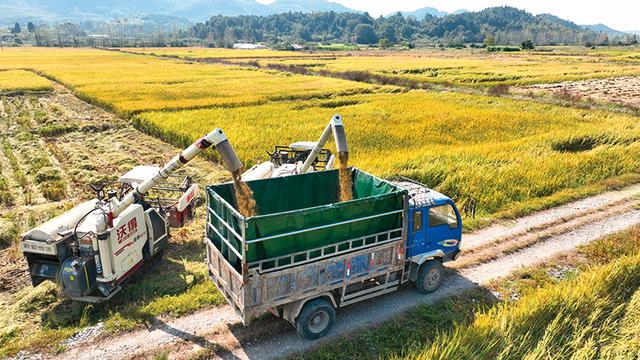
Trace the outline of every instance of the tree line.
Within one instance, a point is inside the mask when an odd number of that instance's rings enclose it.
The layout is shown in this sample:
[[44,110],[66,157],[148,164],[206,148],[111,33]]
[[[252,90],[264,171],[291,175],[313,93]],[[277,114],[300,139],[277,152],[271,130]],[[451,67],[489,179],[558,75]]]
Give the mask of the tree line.
[[8,29],[7,35],[0,35],[0,41],[19,45],[24,41],[40,46],[92,46],[111,47],[134,46],[193,46],[230,47],[236,43],[263,43],[276,48],[288,49],[293,44],[371,44],[384,48],[399,44],[407,47],[422,46],[484,46],[494,48],[502,46],[519,46],[526,49],[538,45],[584,45],[588,46],[638,44],[635,36],[610,37],[551,15],[532,15],[522,10],[505,6],[490,8],[480,11],[437,17],[427,14],[422,20],[411,16],[406,17],[399,13],[391,16],[374,18],[366,13],[338,13],[334,12],[296,13],[291,12],[265,16],[215,16],[206,21],[190,26],[167,25],[166,20],[161,22],[118,19],[107,22],[60,23],[52,25],[28,23],[26,32],[18,23]]
[[[551,45],[596,43],[603,40],[602,35],[570,22],[551,15],[534,15],[515,8],[505,6],[490,8],[480,11],[437,17],[428,14],[422,19],[406,17],[399,13],[392,16],[375,18],[366,13],[337,13],[333,12],[311,13],[287,13],[264,16],[216,16],[203,23],[196,24],[190,31],[192,35],[202,40],[211,46],[224,47],[237,42],[261,42],[270,44],[316,42],[349,43],[390,45],[404,43],[410,46],[414,44],[442,44],[452,46],[467,44],[483,44],[489,37],[494,45],[519,45],[527,41],[540,45]],[[626,39],[612,39],[620,43],[632,41]]]

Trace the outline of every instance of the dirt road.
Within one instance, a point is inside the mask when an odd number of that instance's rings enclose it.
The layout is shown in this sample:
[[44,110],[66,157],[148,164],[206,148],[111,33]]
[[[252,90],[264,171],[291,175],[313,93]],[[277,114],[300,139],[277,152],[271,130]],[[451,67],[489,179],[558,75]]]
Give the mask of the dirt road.
[[[633,186],[625,189],[596,196],[522,218],[512,222],[495,225],[464,237],[465,249],[468,253],[476,256],[476,260],[452,273],[440,290],[430,295],[421,295],[411,287],[339,311],[336,327],[329,336],[317,342],[307,342],[300,339],[292,328],[279,319],[268,318],[257,322],[246,329],[239,325],[239,319],[229,306],[205,310],[192,315],[165,322],[160,318],[152,328],[107,339],[98,339],[74,346],[57,358],[92,359],[96,358],[107,359],[131,358],[164,350],[172,357],[184,357],[204,347],[214,350],[218,357],[228,359],[269,359],[290,355],[364,328],[377,325],[398,315],[417,305],[431,303],[444,297],[453,295],[507,275],[520,268],[533,265],[581,245],[640,223],[640,212],[637,195],[640,191],[640,186]],[[502,247],[497,251],[485,253],[480,250],[488,250],[498,243],[509,243],[511,247]],[[524,243],[518,239],[537,239]]]

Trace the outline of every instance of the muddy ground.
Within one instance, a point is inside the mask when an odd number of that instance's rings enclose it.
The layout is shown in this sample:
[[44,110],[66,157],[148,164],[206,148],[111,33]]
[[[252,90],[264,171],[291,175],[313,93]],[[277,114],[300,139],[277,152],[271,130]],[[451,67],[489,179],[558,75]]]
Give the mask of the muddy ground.
[[620,78],[597,79],[581,81],[552,84],[544,84],[534,85],[521,89],[524,92],[532,91],[534,92],[550,92],[557,96],[574,100],[591,100],[609,102],[640,109],[640,77],[618,77]]

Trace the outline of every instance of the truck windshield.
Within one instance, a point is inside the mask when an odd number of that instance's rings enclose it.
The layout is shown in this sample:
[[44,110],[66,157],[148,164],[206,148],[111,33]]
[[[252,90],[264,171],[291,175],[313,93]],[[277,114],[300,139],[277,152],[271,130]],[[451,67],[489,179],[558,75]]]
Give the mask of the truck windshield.
[[456,213],[451,205],[444,205],[440,206],[433,207],[429,209],[429,227],[434,227],[442,225],[447,225],[452,229],[458,227],[458,222]]

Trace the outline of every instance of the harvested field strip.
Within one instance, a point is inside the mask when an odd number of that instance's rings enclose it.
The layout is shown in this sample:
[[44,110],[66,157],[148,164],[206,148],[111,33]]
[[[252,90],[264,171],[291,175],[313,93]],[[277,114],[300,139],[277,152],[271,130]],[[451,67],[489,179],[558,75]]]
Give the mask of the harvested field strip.
[[[10,189],[10,185],[9,182],[5,176],[3,162],[1,158],[0,159],[0,206],[9,206],[13,205],[14,199]],[[0,153],[0,158],[2,156]]]
[[2,146],[3,146],[4,155],[8,160],[10,164],[13,173],[13,177],[20,187],[22,191],[24,204],[29,205],[32,203],[32,187],[29,181],[13,151],[13,146],[8,138],[4,138]]
[[619,78],[588,80],[550,84],[544,84],[527,87],[518,90],[524,92],[530,91],[545,92],[549,92],[557,96],[579,100],[582,99],[589,99],[607,101],[633,107],[640,109],[640,77],[619,77]]
[[[32,288],[29,283],[25,264],[15,247],[0,251],[0,264],[12,264],[0,268],[0,317],[0,357],[14,355],[21,349],[60,351],[60,342],[84,326],[105,323],[107,332],[120,332],[143,326],[150,318],[161,316],[176,316],[220,304],[224,299],[208,279],[201,249],[202,220],[172,232],[172,244],[165,254],[165,260],[143,281],[133,281],[108,304],[90,305],[59,299],[55,288],[51,283]],[[28,183],[35,182],[39,174],[47,182],[49,173],[42,173],[24,159],[35,158],[34,164],[45,164],[64,179],[68,191],[63,201],[34,201],[34,205],[27,206],[20,200],[11,208],[0,203],[0,248],[14,243],[22,232],[55,216],[81,201],[94,196],[87,184],[108,180],[112,180],[139,164],[161,164],[174,156],[180,150],[137,131],[113,115],[84,103],[67,92],[50,94],[36,98],[17,96],[10,99],[8,106],[2,109],[15,112],[23,111],[31,127],[26,129],[16,122],[11,125],[11,136],[6,138],[10,151]],[[229,175],[220,168],[202,159],[194,159],[184,170],[184,175],[190,176],[201,185],[227,180]],[[40,137],[42,128],[70,124],[76,129],[46,138]],[[11,169],[9,161],[4,158],[4,145],[0,155],[0,167]],[[38,121],[37,112],[43,109],[48,116]],[[13,182],[16,195],[24,192]],[[104,130],[103,124],[115,124]],[[5,122],[1,120],[0,129],[4,130]],[[88,134],[82,131],[96,131]]]
[[[356,148],[350,163],[384,177],[399,174],[419,180],[461,201],[472,199],[477,202],[479,217],[506,217],[546,207],[576,196],[606,180],[605,187],[637,181],[640,168],[640,126],[634,117],[598,111],[586,111],[508,99],[455,93],[439,93],[414,91],[402,94],[378,94],[349,97],[347,102],[338,101],[335,108],[324,108],[321,102],[286,104],[282,103],[239,108],[232,112],[214,109],[169,113],[157,112],[141,114],[134,119],[145,130],[173,143],[183,145],[189,144],[210,127],[210,119],[219,119],[215,124],[225,130],[242,159],[249,165],[257,162],[256,156],[278,144],[286,145],[295,141],[316,138],[329,118],[336,112],[344,117],[351,147]],[[582,151],[568,152],[554,150],[554,144],[581,137],[586,138],[592,136],[608,140],[611,135],[618,141],[607,140]]]
[[18,124],[10,129],[11,139],[7,138],[3,145],[5,153],[14,170],[14,177],[23,189],[26,204],[36,203],[41,201],[34,192],[35,187],[39,188],[39,192],[45,199],[55,201],[62,200],[66,193],[66,184],[60,166],[51,157],[43,141],[32,134],[32,129],[39,123],[43,122],[47,118],[42,105],[37,98],[15,97],[9,104],[14,109],[12,113],[17,114]]

